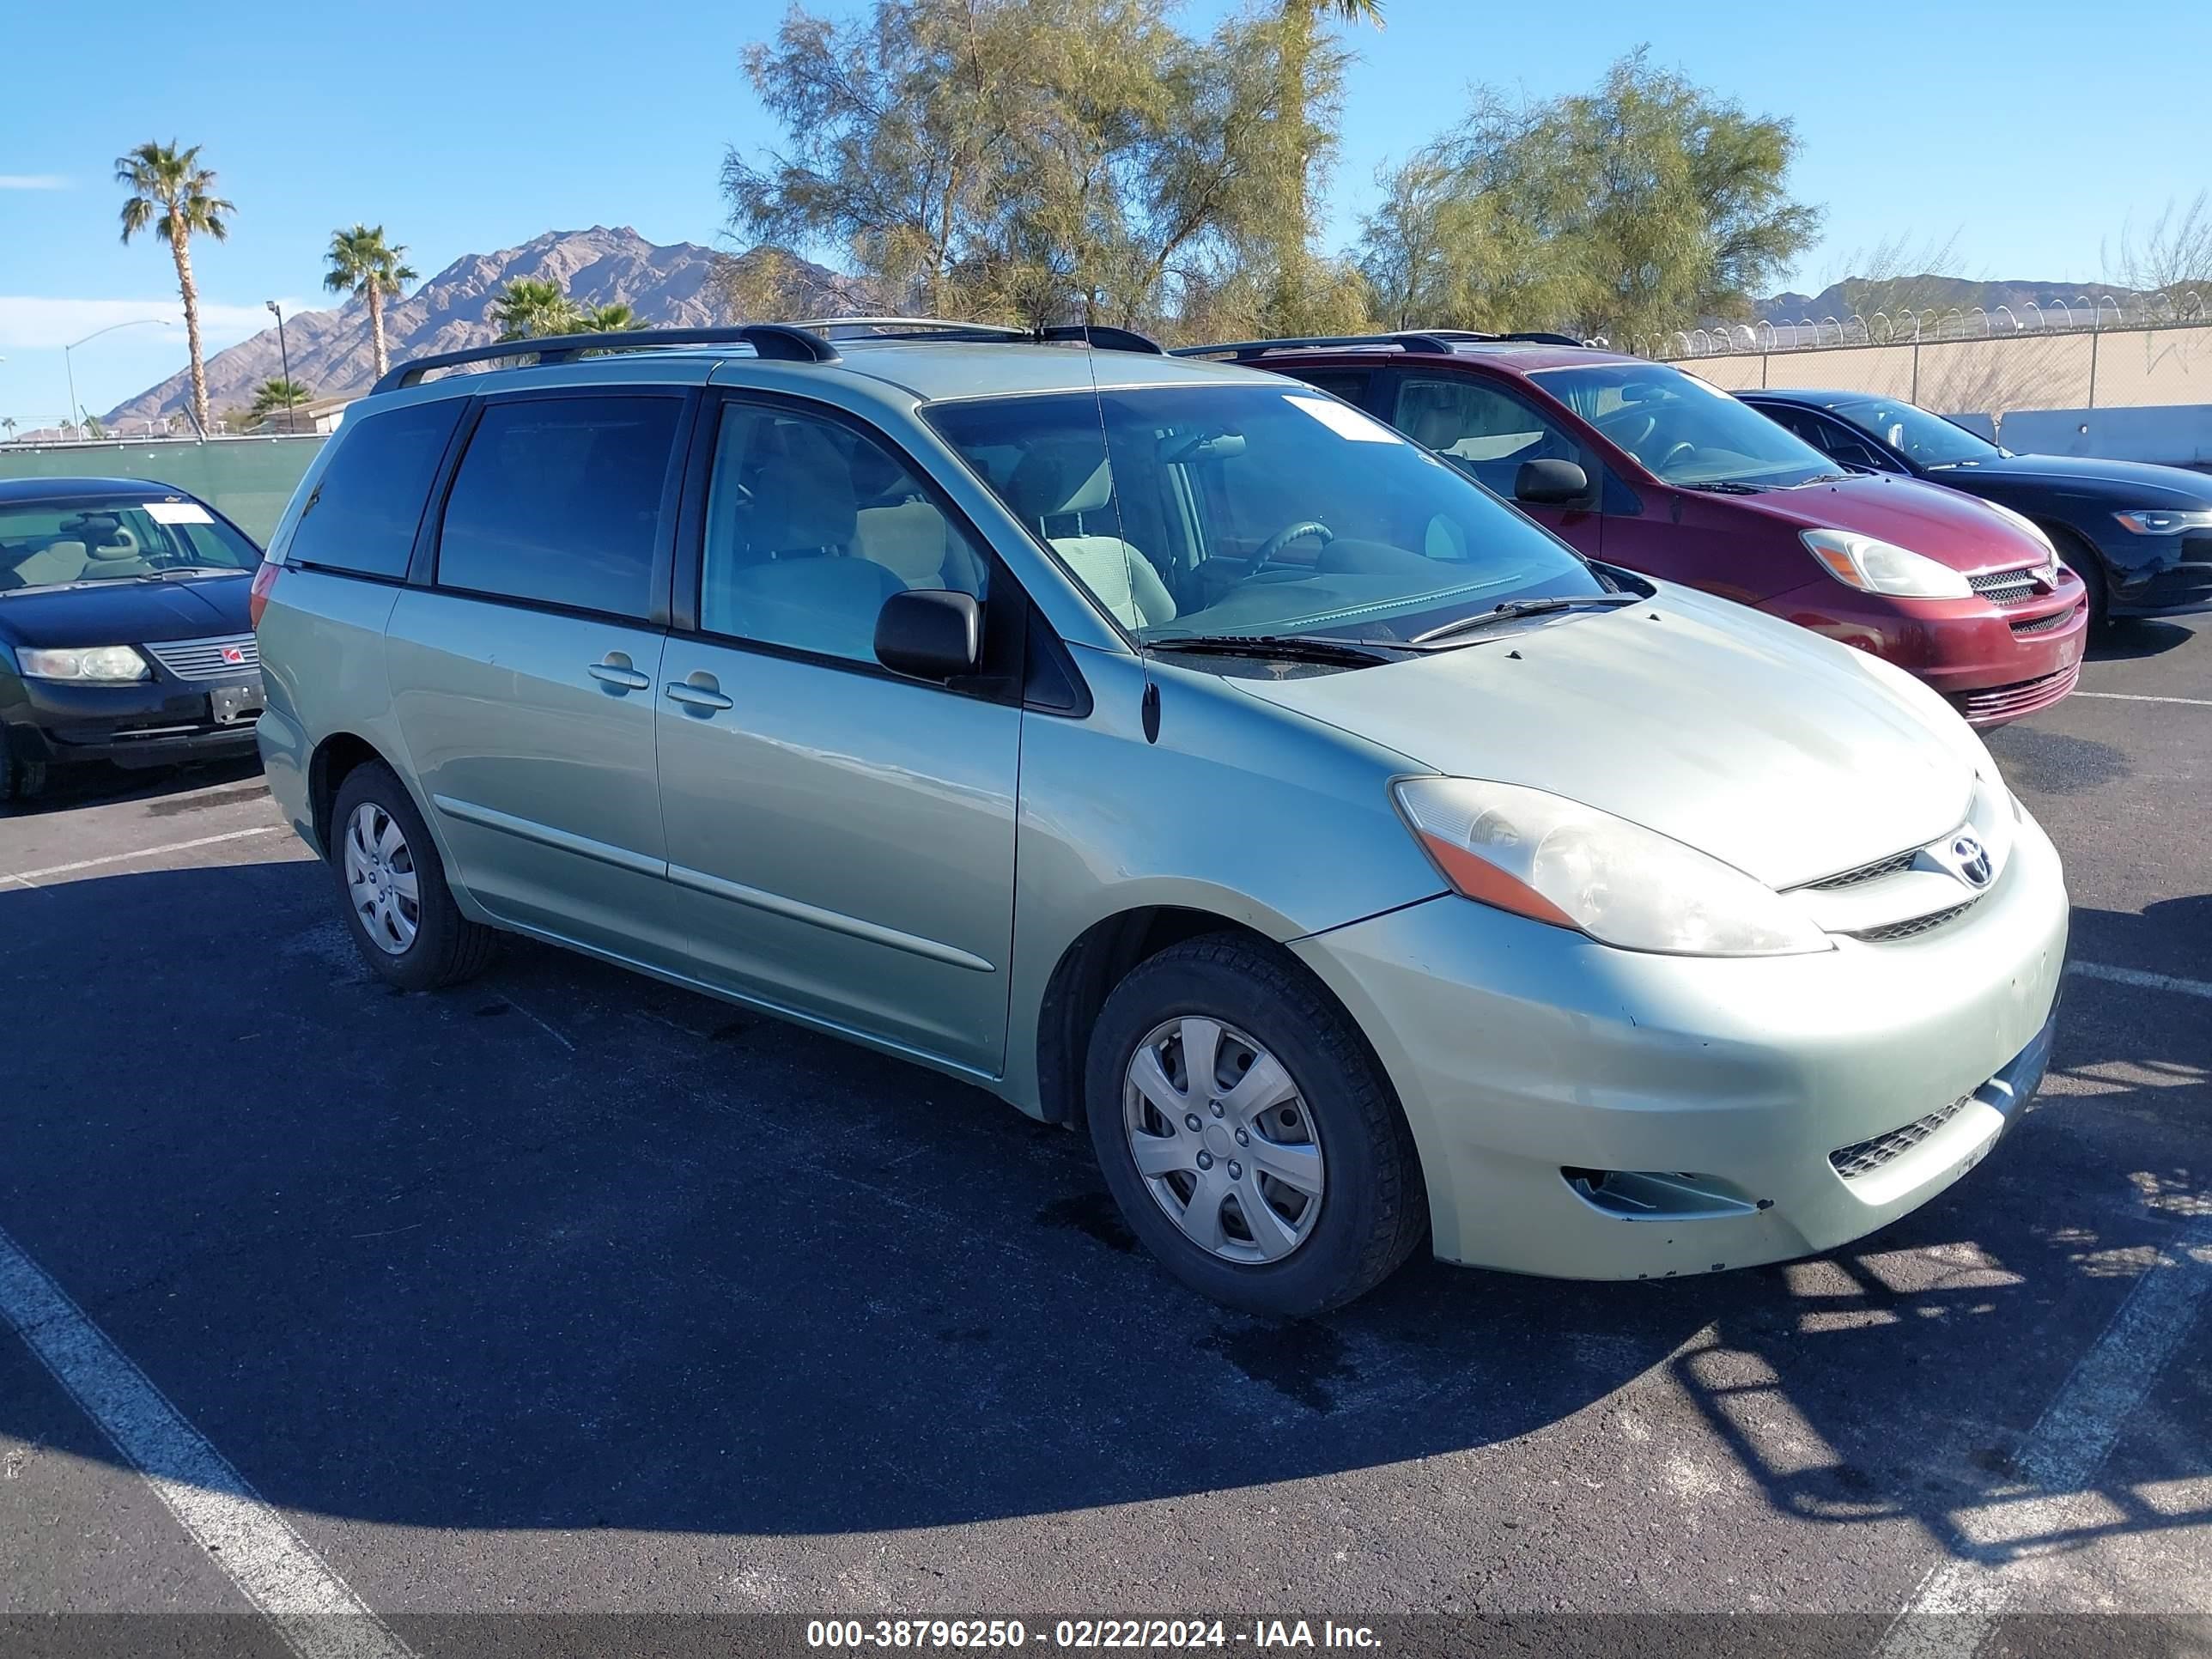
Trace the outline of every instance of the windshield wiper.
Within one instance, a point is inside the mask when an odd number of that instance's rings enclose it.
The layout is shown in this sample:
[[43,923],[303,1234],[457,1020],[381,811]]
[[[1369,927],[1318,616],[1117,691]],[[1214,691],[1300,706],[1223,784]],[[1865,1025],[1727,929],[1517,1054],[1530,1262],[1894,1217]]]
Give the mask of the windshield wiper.
[[1828,472],[1815,475],[1786,488],[1797,489],[1838,482],[1849,482],[1856,475],[1847,472]]
[[1752,483],[1738,480],[1716,480],[1683,483],[1677,487],[1692,490],[1733,495],[1747,495],[1761,493],[1776,486]]
[[167,566],[154,570],[139,574],[135,580],[156,581],[168,580],[173,577],[217,574],[241,574],[245,573],[234,567],[207,564],[192,564],[178,566]]
[[1390,648],[1405,648],[1389,641],[1369,643],[1323,635],[1194,635],[1145,641],[1146,648],[1155,651],[1183,651],[1270,659],[1340,665],[1368,665],[1393,660],[1384,653]]
[[1610,610],[1638,602],[1639,595],[1613,592],[1591,595],[1550,596],[1504,602],[1489,611],[1463,617],[1413,636],[1407,643],[1419,647],[1445,638],[1460,635],[1518,619],[1583,608]]

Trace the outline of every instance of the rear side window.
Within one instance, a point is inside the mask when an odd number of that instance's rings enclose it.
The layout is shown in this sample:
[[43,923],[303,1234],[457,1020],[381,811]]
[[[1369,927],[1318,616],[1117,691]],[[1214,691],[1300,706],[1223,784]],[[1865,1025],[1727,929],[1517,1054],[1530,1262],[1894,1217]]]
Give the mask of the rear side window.
[[300,518],[289,545],[287,561],[395,580],[404,577],[433,479],[465,401],[447,398],[348,420],[343,426],[331,457]]
[[471,437],[446,504],[440,538],[437,576],[440,586],[635,618],[649,615],[661,508],[682,404],[673,398],[605,396],[516,400],[489,405]]

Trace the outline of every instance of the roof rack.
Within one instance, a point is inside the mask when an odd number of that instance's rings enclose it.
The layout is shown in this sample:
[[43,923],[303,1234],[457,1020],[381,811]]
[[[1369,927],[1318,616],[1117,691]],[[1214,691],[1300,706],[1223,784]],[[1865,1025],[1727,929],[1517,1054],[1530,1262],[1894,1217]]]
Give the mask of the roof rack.
[[1375,334],[1320,337],[1287,337],[1175,348],[1173,355],[1210,358],[1224,357],[1235,362],[1247,362],[1274,351],[1347,347],[1395,346],[1403,350],[1448,353],[1452,349],[1448,335],[1432,331],[1401,331]]
[[1066,324],[1033,329],[973,321],[927,318],[888,316],[819,319],[791,325],[831,338],[833,331],[846,331],[834,337],[854,340],[961,340],[1020,343],[1080,342],[1097,349],[1121,350],[1149,355],[1166,355],[1158,343],[1138,331],[1103,325]]
[[738,326],[652,329],[531,337],[428,355],[394,367],[374,384],[374,393],[416,386],[430,370],[476,362],[528,356],[541,366],[568,362],[582,352],[606,352],[694,345],[748,345],[760,358],[830,364],[842,360],[828,339],[801,327],[779,324],[757,324]]
[[1457,343],[1510,342],[1580,346],[1585,343],[1565,334],[1546,331],[1488,332],[1452,329],[1425,329],[1372,334],[1328,337],[1292,337],[1175,348],[1173,355],[1249,362],[1278,351],[1337,348],[1395,347],[1401,350],[1449,354]]

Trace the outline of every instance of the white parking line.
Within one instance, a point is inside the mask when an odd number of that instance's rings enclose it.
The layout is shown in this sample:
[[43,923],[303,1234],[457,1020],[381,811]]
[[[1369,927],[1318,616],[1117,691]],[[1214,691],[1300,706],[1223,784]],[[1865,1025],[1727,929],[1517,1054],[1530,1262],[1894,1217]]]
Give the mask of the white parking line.
[[[2013,1460],[2018,1474],[2046,1497],[2035,1498],[2035,1529],[2045,1536],[2094,1530],[2112,1505],[2100,1494],[2085,1490],[2171,1356],[2187,1337],[2200,1304],[2212,1287],[2212,1226],[2199,1224],[2176,1238],[2158,1263],[2142,1273],[2097,1341],[2087,1350],[2021,1443]],[[1931,1567],[1875,1650],[1875,1659],[1972,1659],[1987,1641],[2010,1587],[2002,1567],[1954,1555]]]
[[29,885],[44,878],[72,873],[104,866],[181,852],[242,839],[283,832],[289,825],[265,825],[218,834],[134,851],[114,854],[34,870],[4,873],[0,878]]
[[301,1659],[412,1659],[409,1650],[70,1298],[4,1231],[0,1231],[0,1313],[176,1518]]
[[2212,1000],[2212,982],[2161,975],[2133,969],[2075,959],[2066,964],[2066,972],[2074,975],[2142,988],[2165,991]]
[[2073,695],[2078,697],[2212,708],[2212,700],[2155,696],[2077,690]]

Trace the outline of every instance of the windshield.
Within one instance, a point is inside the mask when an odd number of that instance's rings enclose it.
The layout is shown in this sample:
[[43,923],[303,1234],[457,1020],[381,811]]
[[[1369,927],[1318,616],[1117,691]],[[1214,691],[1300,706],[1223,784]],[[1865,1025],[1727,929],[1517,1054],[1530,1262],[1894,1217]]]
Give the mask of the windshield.
[[1006,505],[1127,628],[1150,642],[1217,635],[1320,635],[1383,644],[1403,642],[1458,617],[1521,598],[1599,595],[1606,586],[1571,550],[1454,469],[1350,406],[1302,386],[1210,384],[939,403],[926,416]]
[[2000,458],[2007,452],[1949,421],[1910,404],[1867,400],[1835,405],[1830,411],[1921,466],[1932,469],[1970,465]]
[[1663,482],[1685,487],[1731,484],[1763,488],[1785,488],[1836,475],[1836,463],[1759,412],[1694,376],[1656,363],[1630,362],[1532,371],[1531,378]]
[[244,536],[198,503],[165,495],[159,485],[127,495],[0,503],[0,591],[92,581],[155,578],[170,571],[247,572],[258,565],[262,555]]

